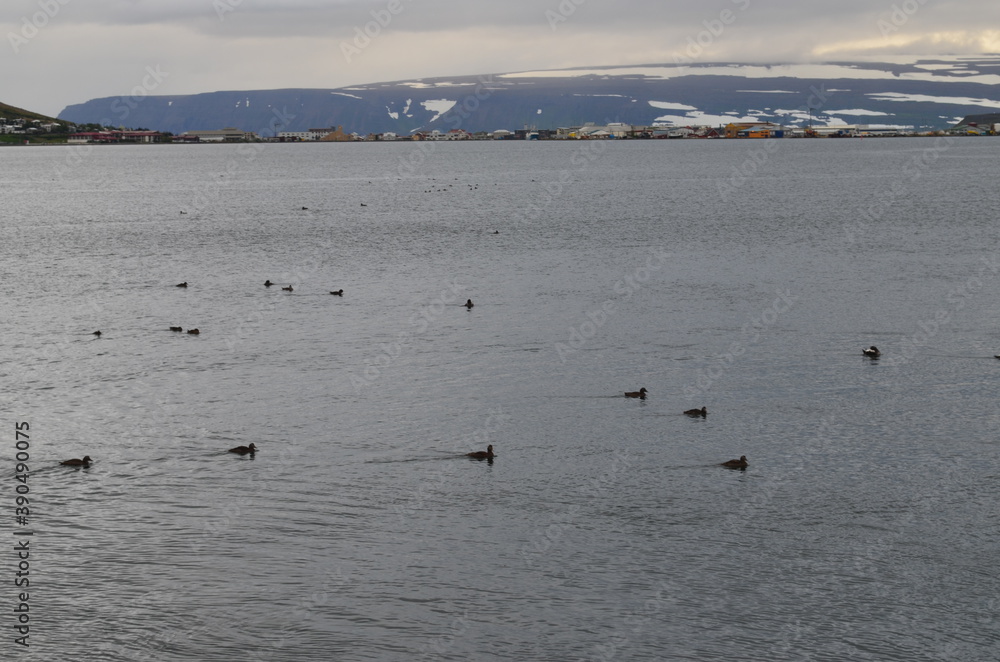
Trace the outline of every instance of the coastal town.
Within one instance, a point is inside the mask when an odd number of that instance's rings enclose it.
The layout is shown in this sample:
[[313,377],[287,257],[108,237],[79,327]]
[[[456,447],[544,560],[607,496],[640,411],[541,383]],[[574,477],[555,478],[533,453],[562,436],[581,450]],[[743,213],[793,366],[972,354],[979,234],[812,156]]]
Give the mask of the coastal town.
[[232,127],[215,130],[192,130],[177,134],[148,130],[90,126],[83,128],[67,123],[52,121],[0,118],[0,137],[6,137],[7,144],[19,144],[44,138],[46,143],[88,144],[221,143],[270,142],[287,143],[508,140],[622,140],[645,139],[773,139],[796,138],[854,138],[959,135],[967,136],[1000,135],[1000,113],[975,120],[968,117],[949,129],[921,132],[897,128],[866,125],[786,126],[769,122],[737,122],[716,126],[638,126],[621,123],[598,124],[594,123],[551,129],[524,128],[515,130],[500,129],[490,132],[471,133],[462,129],[418,131],[403,135],[390,132],[366,134],[348,133],[342,126],[310,129],[306,131],[279,131],[272,137]]

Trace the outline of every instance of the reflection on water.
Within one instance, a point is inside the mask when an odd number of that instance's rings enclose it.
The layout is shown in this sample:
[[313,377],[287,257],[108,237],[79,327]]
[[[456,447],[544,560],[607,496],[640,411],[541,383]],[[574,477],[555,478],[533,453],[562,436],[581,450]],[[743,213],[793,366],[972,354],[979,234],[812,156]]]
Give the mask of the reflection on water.
[[[442,145],[412,177],[396,176],[414,145],[267,146],[250,159],[236,147],[127,147],[91,151],[81,167],[60,168],[66,149],[0,149],[5,184],[3,396],[7,420],[32,423],[31,485],[37,627],[30,640],[39,659],[392,660],[732,659],[735,640],[742,659],[987,659],[996,647],[993,507],[997,501],[996,402],[997,236],[991,195],[967,193],[995,154],[984,141],[955,141],[916,182],[902,171],[926,141],[783,141],[757,175],[724,197],[717,188],[752,147],[740,142],[613,143],[581,169],[568,143]],[[91,455],[87,469],[59,467],[60,459]],[[227,449],[252,443],[257,453],[235,458]],[[493,444],[495,460],[464,456]],[[742,455],[748,466],[731,471],[719,464]],[[704,405],[711,415],[693,420],[682,413]],[[883,355],[872,362],[860,352],[874,343]],[[866,213],[894,185],[891,203]],[[645,400],[622,397],[642,384]],[[199,328],[197,337],[168,330]]]

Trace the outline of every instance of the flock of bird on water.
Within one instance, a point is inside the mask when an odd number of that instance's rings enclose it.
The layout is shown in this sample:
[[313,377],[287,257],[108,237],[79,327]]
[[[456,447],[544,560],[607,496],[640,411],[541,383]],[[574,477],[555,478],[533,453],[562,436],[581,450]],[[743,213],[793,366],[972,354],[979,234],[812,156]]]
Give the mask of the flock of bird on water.
[[[488,445],[486,450],[467,453],[466,457],[478,460],[487,460],[492,464],[495,456],[492,445]],[[745,455],[738,459],[734,459],[724,462],[719,465],[727,468],[745,470],[749,464]],[[252,442],[247,446],[240,446],[230,449],[229,452],[241,455],[254,455],[256,448]],[[61,462],[61,465],[89,467],[92,461],[88,455],[81,459],[72,459]],[[873,345],[862,350],[862,354],[871,359],[876,360],[880,358],[881,352]],[[707,417],[707,407],[685,410],[684,414],[690,417]],[[625,397],[646,400],[647,388],[643,387],[637,391],[625,392]],[[330,295],[343,296],[343,289],[335,291],[330,291]],[[469,298],[464,305],[468,310],[475,306]],[[187,333],[195,335],[200,333],[198,328],[187,330]],[[179,332],[183,331],[182,327],[170,327],[171,331]],[[265,280],[264,287],[270,287],[274,285],[270,280]],[[175,286],[185,289],[188,285],[186,281]],[[294,288],[290,285],[281,290],[292,292]],[[98,330],[92,333],[100,338],[102,332]],[[1000,359],[1000,354],[995,357]]]
[[[738,459],[734,459],[721,463],[720,466],[735,469],[743,470],[747,468],[748,464],[746,456],[742,456]],[[704,407],[691,409],[682,412],[686,415],[693,418],[703,418],[707,417],[707,407],[703,406]],[[644,386],[637,391],[629,392],[625,392],[625,397],[645,400],[648,391]]]
[[[479,460],[485,459],[492,463],[494,457],[493,446],[489,445],[486,451],[477,451],[466,454],[467,457]],[[81,459],[75,458],[60,462],[61,465],[88,468],[93,461],[88,454]],[[252,458],[257,450],[255,444],[251,443],[247,446],[238,446],[227,451],[240,455],[249,454]],[[183,326],[172,326],[168,329],[173,332],[184,332]],[[470,298],[462,305],[471,311],[474,305]],[[344,289],[330,291],[329,295],[343,296]],[[200,329],[192,328],[186,331],[192,335],[200,335]],[[292,284],[281,288],[283,291],[294,292]],[[269,288],[276,284],[268,279],[264,282],[265,287]],[[187,288],[189,284],[185,281],[174,286],[180,288]],[[102,336],[102,331],[98,330],[91,333],[98,338]]]

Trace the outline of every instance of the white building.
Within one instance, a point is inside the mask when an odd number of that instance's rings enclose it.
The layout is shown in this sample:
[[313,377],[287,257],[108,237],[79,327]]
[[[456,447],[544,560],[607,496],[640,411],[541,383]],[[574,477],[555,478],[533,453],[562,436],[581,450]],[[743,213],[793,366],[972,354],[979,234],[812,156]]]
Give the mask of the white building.
[[336,132],[338,128],[313,128],[306,131],[287,131],[279,132],[277,137],[281,140],[292,142],[297,141],[319,141],[331,134]]
[[445,133],[438,130],[433,130],[426,138],[427,140],[436,141],[448,141],[471,140],[473,136],[466,131],[459,129],[453,129]]
[[199,142],[241,142],[249,139],[247,135],[254,135],[235,128],[230,127],[219,130],[194,130],[185,132],[182,136],[188,136],[192,138],[196,138]]
[[277,134],[278,139],[286,142],[299,141],[313,141],[317,140],[310,131],[301,131],[297,132],[289,131],[282,131]]

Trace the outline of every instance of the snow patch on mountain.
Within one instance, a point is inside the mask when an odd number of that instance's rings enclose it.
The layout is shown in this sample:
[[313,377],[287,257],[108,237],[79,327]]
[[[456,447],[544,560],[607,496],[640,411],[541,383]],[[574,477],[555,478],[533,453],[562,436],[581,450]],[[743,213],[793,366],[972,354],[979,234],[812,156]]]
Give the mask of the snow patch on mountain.
[[856,116],[890,116],[891,114],[886,112],[861,109],[844,109],[842,110],[823,110],[822,112],[827,115],[834,115],[838,114]]
[[939,82],[974,82],[991,85],[1000,84],[1000,75],[986,75],[968,70],[948,70],[948,75],[925,71],[896,72],[886,69],[836,64],[794,64],[772,65],[727,64],[681,67],[659,66],[639,66],[612,68],[546,70],[504,74],[500,78],[567,78],[591,76],[610,77],[623,76],[645,78],[668,79],[694,75],[737,76],[751,79],[766,78],[892,80],[915,80]]
[[649,101],[649,105],[657,109],[674,110],[697,110],[697,107],[685,104],[671,102]]
[[654,119],[653,126],[715,126],[724,125],[735,122],[761,122],[760,117],[747,115],[740,117],[738,113],[717,115],[705,113],[699,110],[693,110],[684,115],[664,115]]
[[876,100],[885,101],[918,102],[949,103],[959,105],[969,105],[986,107],[991,108],[1000,108],[1000,101],[981,98],[959,97],[950,97],[915,94],[910,94],[890,92],[883,93],[872,93],[866,94]]
[[428,111],[436,113],[428,122],[435,122],[439,117],[453,108],[457,103],[457,101],[445,99],[438,99],[436,100],[429,100],[420,102],[420,105],[424,107]]

